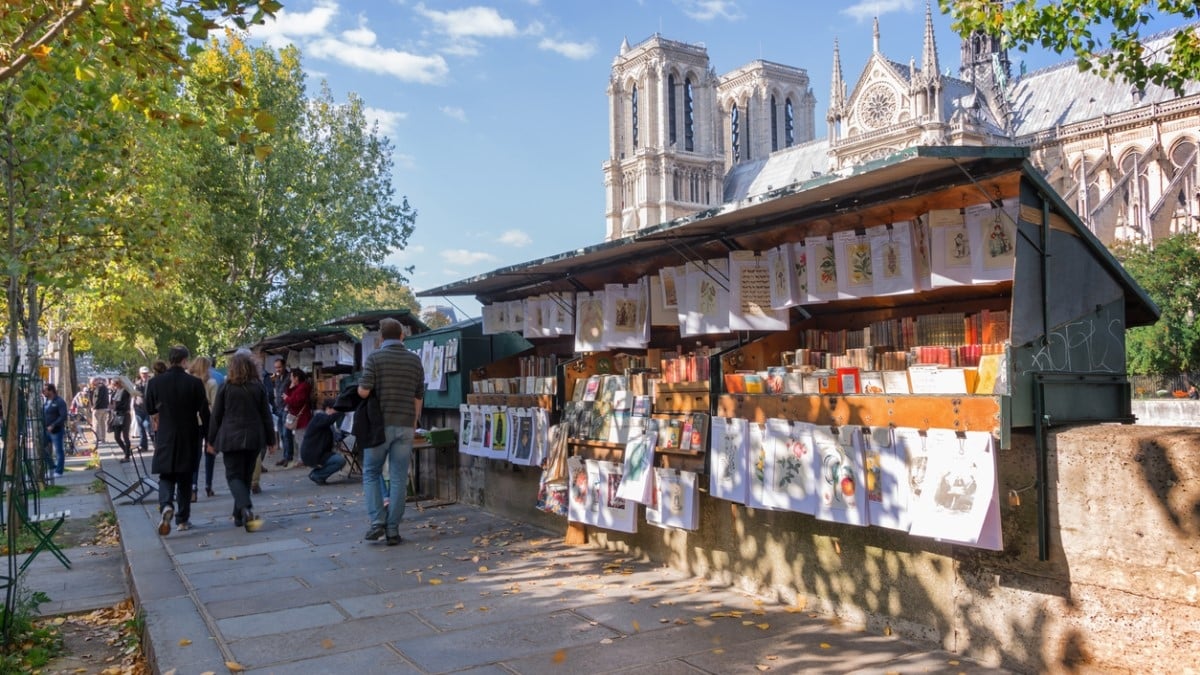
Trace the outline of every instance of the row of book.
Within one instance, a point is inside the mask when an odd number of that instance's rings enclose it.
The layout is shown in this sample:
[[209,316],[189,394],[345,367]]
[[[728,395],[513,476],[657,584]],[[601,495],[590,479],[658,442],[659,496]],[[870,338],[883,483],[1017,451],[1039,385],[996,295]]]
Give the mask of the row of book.
[[505,378],[481,378],[471,382],[472,393],[479,394],[510,394],[555,395],[557,378],[552,376],[529,376]]
[[851,367],[867,370],[903,370],[915,365],[932,364],[954,367],[977,366],[983,355],[1004,353],[1006,343],[989,343],[953,346],[923,346],[913,347],[906,351],[896,351],[888,347],[869,347],[848,349],[843,354],[805,349],[782,353],[781,360],[785,366],[808,367],[819,369],[833,369]]
[[887,346],[896,351],[906,351],[916,346],[953,346],[1007,342],[1010,336],[1009,312],[1000,310],[982,310],[972,314],[958,312],[906,317],[876,321],[864,328],[835,330],[806,329],[799,332],[801,347],[808,350],[842,354],[852,349]]
[[710,377],[710,364],[711,350],[707,347],[699,347],[694,352],[684,353],[682,349],[662,352],[660,363],[661,380],[666,383],[699,382],[708,382]]
[[521,378],[530,376],[539,377],[551,377],[555,376],[559,358],[555,355],[546,355],[542,356],[534,355],[529,356],[521,356],[518,361]]
[[765,371],[740,371],[724,374],[724,392],[730,394],[969,394],[994,395],[997,380],[1004,371],[1002,364],[1005,355],[1001,352],[980,355],[976,363],[970,366],[944,366],[940,364],[915,364],[907,368],[888,370],[866,370],[855,367],[844,367],[833,369],[792,368],[781,366],[770,367]]

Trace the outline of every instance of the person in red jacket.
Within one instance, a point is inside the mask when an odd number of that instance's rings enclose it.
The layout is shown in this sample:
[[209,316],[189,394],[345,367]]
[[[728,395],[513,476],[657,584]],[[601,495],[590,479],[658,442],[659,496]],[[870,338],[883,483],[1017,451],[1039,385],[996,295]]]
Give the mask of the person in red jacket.
[[292,430],[294,434],[294,440],[292,444],[285,446],[285,455],[276,465],[287,468],[293,459],[294,449],[302,445],[304,431],[312,417],[311,403],[312,393],[312,385],[303,370],[294,367],[290,372],[290,381],[285,390],[284,403],[288,415],[295,416],[295,424]]

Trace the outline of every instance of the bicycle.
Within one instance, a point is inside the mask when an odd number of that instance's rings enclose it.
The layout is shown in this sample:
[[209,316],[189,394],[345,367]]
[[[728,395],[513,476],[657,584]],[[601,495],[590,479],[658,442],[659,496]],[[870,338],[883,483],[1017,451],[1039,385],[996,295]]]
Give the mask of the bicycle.
[[74,413],[69,416],[68,423],[69,427],[65,439],[65,446],[66,454],[74,456],[82,451],[91,452],[97,447],[98,436],[84,415],[80,413]]

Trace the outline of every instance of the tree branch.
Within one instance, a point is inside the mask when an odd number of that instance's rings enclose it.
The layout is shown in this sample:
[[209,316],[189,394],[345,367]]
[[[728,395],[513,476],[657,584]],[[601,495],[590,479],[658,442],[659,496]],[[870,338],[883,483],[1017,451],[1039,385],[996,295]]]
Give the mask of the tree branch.
[[[94,0],[76,0],[73,8],[61,17],[57,22],[50,26],[44,35],[18,56],[6,67],[0,69],[0,84],[14,76],[23,69],[33,57],[30,52],[48,43],[55,38],[71,23],[92,6]],[[26,38],[29,33],[28,29],[21,39]]]

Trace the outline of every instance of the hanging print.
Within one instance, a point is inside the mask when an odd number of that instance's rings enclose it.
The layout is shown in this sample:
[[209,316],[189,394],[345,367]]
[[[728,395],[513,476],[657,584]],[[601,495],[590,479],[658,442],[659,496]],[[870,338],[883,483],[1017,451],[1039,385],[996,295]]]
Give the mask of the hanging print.
[[814,425],[812,430],[814,445],[813,459],[820,496],[815,514],[818,519],[854,525],[868,525],[868,519],[865,489],[865,480],[861,455],[859,430],[851,427],[834,428]]
[[713,497],[744,504],[748,498],[748,482],[747,478],[749,435],[749,422],[745,419],[714,416],[711,421],[710,453],[710,493]]
[[599,521],[600,500],[601,492],[599,468],[594,461],[586,461],[578,456],[572,456],[567,459],[569,492],[568,505],[568,521],[597,525]]
[[838,299],[838,271],[834,244],[828,237],[819,236],[805,238],[807,282],[809,302],[824,302]]
[[599,351],[603,349],[604,327],[604,293],[600,291],[591,293],[576,293],[576,305],[575,352],[582,352]]
[[861,235],[852,230],[837,231],[833,236],[837,277],[838,299],[848,299],[872,296],[874,283],[874,270],[869,239],[865,234]]
[[622,465],[607,461],[587,460],[588,464],[595,463],[601,489],[599,515],[597,525],[606,529],[630,533],[637,532],[637,504],[618,496],[619,486],[623,480]]
[[730,284],[731,297],[730,302],[729,329],[734,331],[743,330],[786,330],[788,326],[788,313],[786,309],[772,309],[771,304],[771,276],[766,257],[751,251],[734,251],[729,254]]
[[706,334],[723,334],[729,332],[730,296],[730,280],[728,258],[723,258],[706,261],[691,262],[686,265],[686,289],[683,301],[678,308],[681,336],[690,336]]
[[972,247],[979,252],[974,258],[972,277],[973,283],[978,284],[1010,280],[1013,278],[1019,204],[1017,199],[1011,198],[997,204],[986,203],[968,207],[965,211],[966,226],[972,237]]
[[655,498],[653,506],[648,505],[646,509],[646,523],[661,527],[695,531],[699,526],[698,485],[696,473],[666,468],[655,468]]
[[762,484],[762,495],[760,499],[764,507],[809,514],[815,513],[818,495],[813,472],[813,455],[812,424],[776,418],[766,420],[761,469],[756,464],[755,469],[761,471],[761,478],[755,476]]
[[959,432],[943,429],[929,429],[927,434],[929,453],[919,497],[912,510],[911,534],[977,547],[983,539],[992,548],[999,548],[999,518],[992,519],[996,531],[984,532],[983,527],[991,510],[998,512],[995,460],[992,435],[986,432]]
[[514,464],[527,466],[534,464],[533,450],[534,446],[534,418],[532,409],[518,408],[510,408],[510,422],[513,433],[509,460]]
[[548,333],[553,336],[574,334],[575,329],[574,315],[575,311],[575,301],[574,294],[570,292],[556,292],[545,295],[542,303],[543,323]]
[[624,499],[641,503],[649,503],[652,498],[654,454],[654,449],[658,434],[654,431],[632,438],[625,447],[623,467],[623,477],[617,494]]
[[631,348],[640,348],[645,347],[648,335],[645,323],[646,317],[644,292],[646,288],[639,283],[630,285],[618,284],[606,284],[604,294],[603,344],[606,349]]
[[930,230],[931,252],[931,283],[934,288],[972,283],[972,258],[974,254],[962,211],[958,209],[941,209],[928,212]]
[[910,525],[908,495],[909,495],[907,466],[900,446],[895,440],[892,427],[863,427],[861,430],[869,521],[871,525],[904,531],[908,530]]
[[879,226],[868,229],[867,233],[870,243],[874,274],[873,293],[877,295],[908,294],[917,291],[914,275],[912,255],[911,231],[909,221],[901,221],[888,226]]
[[458,436],[459,444],[459,452],[465,454],[472,454],[470,450],[470,441],[472,433],[472,424],[473,418],[468,404],[460,404],[459,408],[460,416],[460,427]]
[[770,307],[777,309],[784,309],[801,304],[803,301],[797,281],[795,254],[795,248],[794,244],[786,243],[769,250],[766,255],[768,271],[770,282]]

